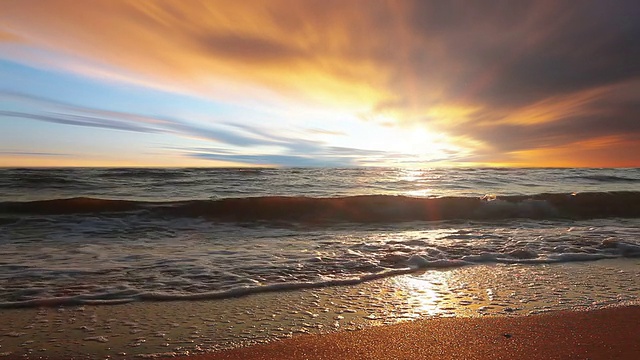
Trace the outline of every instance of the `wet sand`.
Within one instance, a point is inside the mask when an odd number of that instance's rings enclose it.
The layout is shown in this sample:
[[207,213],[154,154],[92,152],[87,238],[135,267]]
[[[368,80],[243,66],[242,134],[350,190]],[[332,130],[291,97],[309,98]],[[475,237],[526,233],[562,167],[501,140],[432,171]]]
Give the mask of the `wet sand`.
[[640,259],[617,259],[544,266],[522,265],[518,266],[480,265],[385,278],[356,285],[271,293],[212,301],[138,302],[107,306],[85,306],[0,309],[0,359],[73,359],[77,360],[108,359],[116,360],[189,356],[185,359],[391,359],[477,359],[481,358],[578,359],[640,359],[640,272]]
[[254,359],[473,359],[640,359],[640,305],[589,311],[563,311],[539,315],[512,317],[440,318],[368,328],[363,330],[316,335],[303,335],[267,344],[190,357],[183,357],[182,360]]

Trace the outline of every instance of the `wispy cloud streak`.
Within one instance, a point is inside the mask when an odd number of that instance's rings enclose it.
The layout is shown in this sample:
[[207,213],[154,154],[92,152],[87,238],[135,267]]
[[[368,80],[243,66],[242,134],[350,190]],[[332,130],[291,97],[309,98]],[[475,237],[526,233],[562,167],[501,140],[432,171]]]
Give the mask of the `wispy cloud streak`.
[[[389,153],[353,148],[332,147],[320,141],[288,137],[272,133],[267,130],[246,125],[227,122],[205,126],[180,119],[153,117],[136,114],[80,107],[47,99],[14,93],[0,93],[0,99],[8,99],[18,102],[26,102],[36,109],[50,109],[35,113],[0,110],[0,120],[21,119],[32,120],[64,125],[153,134],[165,134],[189,138],[195,138],[216,144],[218,147],[196,148],[171,148],[174,152],[193,158],[226,161],[260,165],[291,166],[355,166],[364,162],[371,158],[383,159]],[[5,155],[18,155],[17,151]],[[270,151],[264,148],[276,149]]]
[[[640,7],[635,0],[619,0],[612,4],[598,0],[572,1],[433,1],[429,0],[375,1],[310,0],[182,1],[100,0],[85,2],[66,0],[38,1],[26,0],[4,3],[0,12],[0,45],[19,39],[23,46],[57,54],[73,63],[64,65],[64,70],[164,88],[186,89],[215,98],[249,103],[258,98],[285,112],[303,106],[334,110],[391,127],[423,126],[448,136],[462,148],[473,142],[473,157],[451,154],[449,161],[477,158],[490,163],[527,163],[527,155],[544,148],[555,149],[606,137],[611,140],[601,150],[613,159],[621,152],[635,150],[630,140],[640,135],[640,123],[637,119],[640,88]],[[281,153],[264,154],[277,163],[308,161],[298,156],[322,155],[329,162],[345,160],[331,157],[330,146],[324,142],[278,135],[276,127],[259,127],[238,123],[205,126],[183,119],[155,117],[148,123],[127,113],[24,113],[4,111],[3,115],[62,124],[151,133],[164,133],[195,137],[232,147],[256,148],[269,146],[280,149]],[[247,153],[237,154],[242,161],[259,161]],[[587,159],[593,156],[587,152],[570,155]],[[540,158],[531,156],[529,164],[534,165]],[[302,115],[297,121],[303,127],[306,120]],[[354,158],[347,158],[347,164],[358,163]],[[202,158],[224,156],[202,154]]]

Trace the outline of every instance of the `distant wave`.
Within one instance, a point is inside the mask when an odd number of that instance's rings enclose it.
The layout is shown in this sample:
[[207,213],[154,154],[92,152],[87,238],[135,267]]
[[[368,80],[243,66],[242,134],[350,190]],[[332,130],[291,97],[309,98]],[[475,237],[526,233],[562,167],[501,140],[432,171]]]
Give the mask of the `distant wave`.
[[104,213],[114,214],[130,212],[142,212],[154,216],[179,217],[200,217],[218,221],[239,222],[270,221],[316,223],[339,222],[370,223],[388,223],[412,221],[429,221],[463,219],[483,220],[488,219],[530,218],[534,219],[573,218],[640,217],[640,192],[625,191],[621,192],[601,192],[570,194],[539,194],[531,196],[469,197],[417,198],[401,196],[374,195],[328,198],[298,197],[285,197],[275,196],[165,202],[148,202],[91,198],[74,198],[24,202],[0,202],[0,214],[71,214]]
[[583,175],[579,176],[574,176],[570,177],[570,178],[600,182],[609,183],[614,183],[618,182],[625,183],[631,183],[636,182],[640,183],[640,179],[609,175]]
[[[114,168],[110,168],[99,171],[99,177],[120,178],[155,178],[176,177],[180,177],[192,175],[194,173],[206,173],[208,169],[196,168]],[[211,171],[212,173],[255,174],[262,174],[265,170],[261,168],[217,168]]]
[[101,170],[98,177],[105,178],[137,179],[143,178],[154,179],[176,178],[190,175],[187,169],[166,169],[160,168],[156,169],[152,168],[114,168],[110,169]]
[[68,177],[63,175],[51,174],[40,174],[17,175],[9,176],[0,182],[1,187],[14,188],[39,189],[43,187],[56,188],[63,188],[72,187],[76,188],[89,186],[85,181],[75,178]]

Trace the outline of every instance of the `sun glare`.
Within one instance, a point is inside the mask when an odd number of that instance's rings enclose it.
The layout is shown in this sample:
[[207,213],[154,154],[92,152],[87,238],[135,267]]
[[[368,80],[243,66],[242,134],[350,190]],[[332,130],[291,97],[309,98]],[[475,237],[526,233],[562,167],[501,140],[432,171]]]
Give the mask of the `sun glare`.
[[443,136],[430,132],[425,127],[417,127],[405,130],[401,130],[399,136],[401,137],[398,142],[402,151],[408,154],[415,154],[420,156],[429,157],[431,156],[440,157],[444,155],[443,150],[447,147],[445,146]]
[[399,120],[387,115],[379,115],[364,117],[349,116],[347,121],[343,123],[343,134],[339,136],[327,136],[323,139],[332,146],[357,149],[370,152],[370,156],[362,159],[362,165],[377,166],[423,167],[435,162],[444,163],[452,159],[454,155],[464,153],[465,149],[455,143],[454,139],[446,134],[432,131],[425,124],[417,124],[405,125]]

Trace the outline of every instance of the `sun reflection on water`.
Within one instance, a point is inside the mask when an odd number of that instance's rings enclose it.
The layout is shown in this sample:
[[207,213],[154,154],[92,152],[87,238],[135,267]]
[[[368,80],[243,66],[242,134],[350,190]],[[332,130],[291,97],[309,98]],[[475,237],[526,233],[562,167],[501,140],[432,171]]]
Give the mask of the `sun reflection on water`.
[[425,174],[424,175],[424,171],[420,170],[408,169],[403,169],[399,172],[398,177],[398,179],[402,181],[413,182],[419,181],[423,179]]

